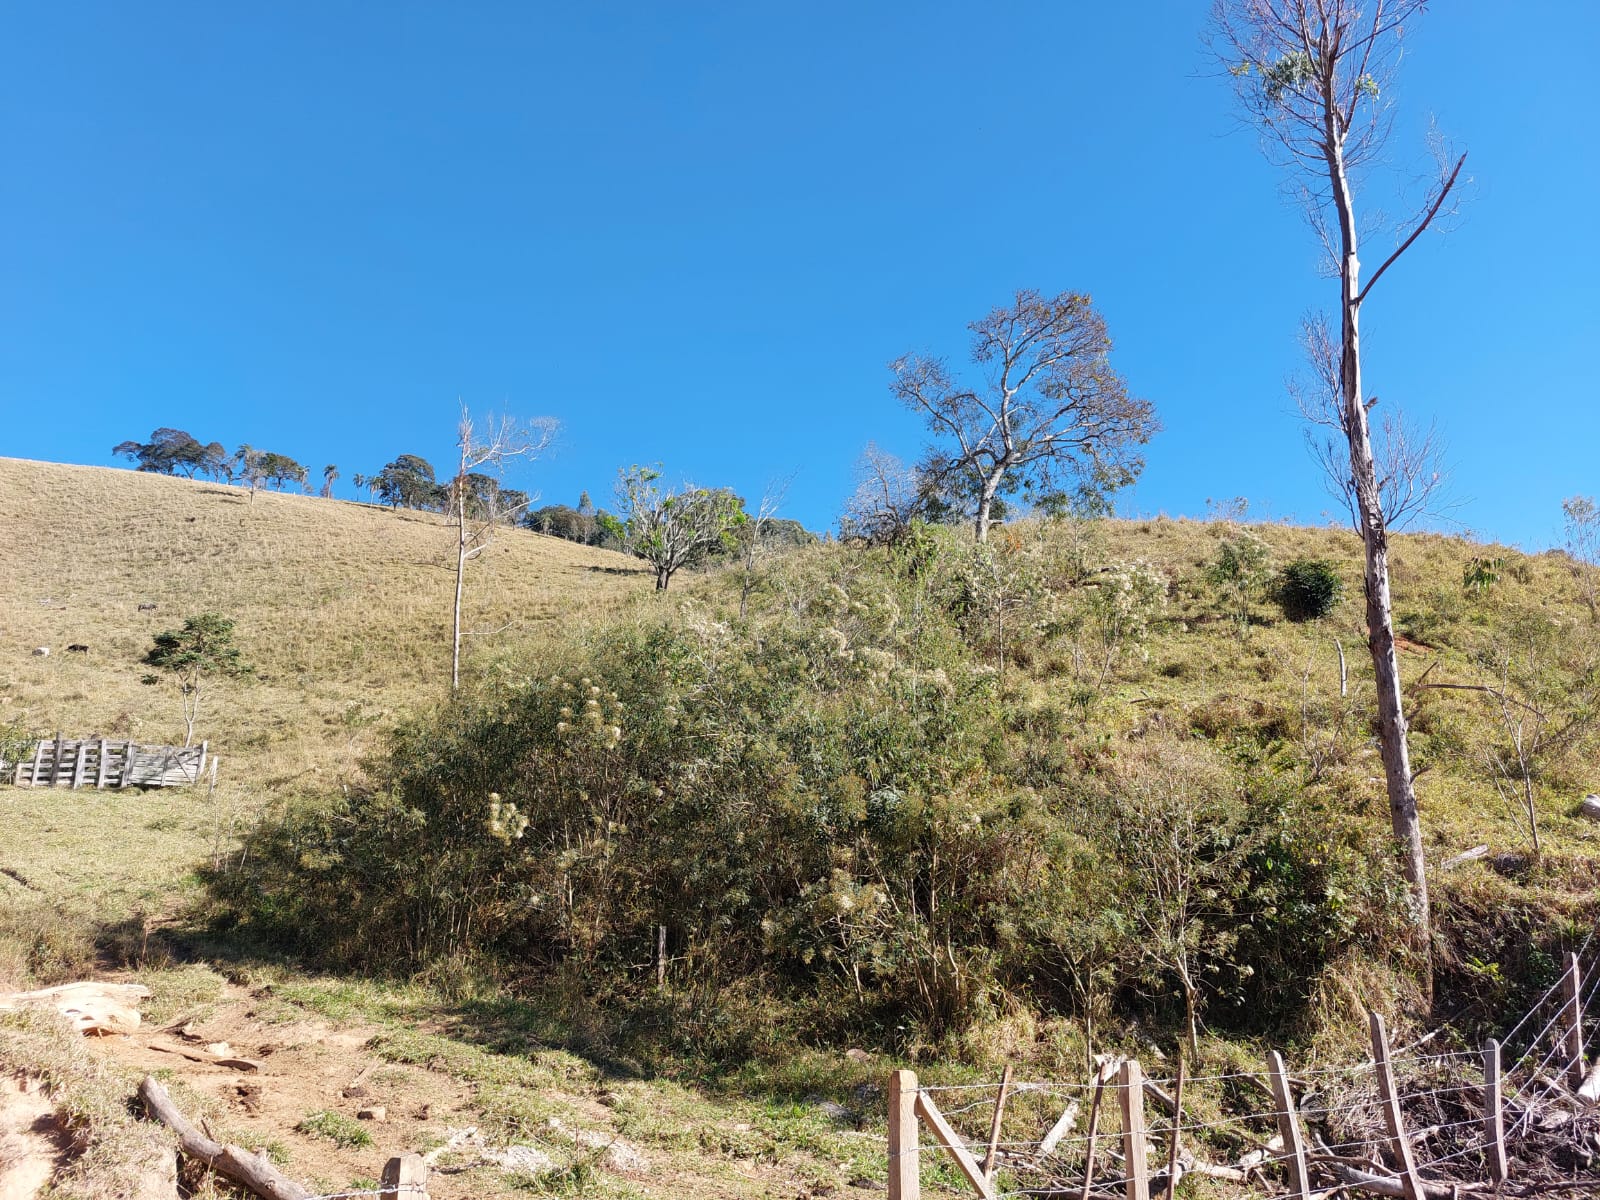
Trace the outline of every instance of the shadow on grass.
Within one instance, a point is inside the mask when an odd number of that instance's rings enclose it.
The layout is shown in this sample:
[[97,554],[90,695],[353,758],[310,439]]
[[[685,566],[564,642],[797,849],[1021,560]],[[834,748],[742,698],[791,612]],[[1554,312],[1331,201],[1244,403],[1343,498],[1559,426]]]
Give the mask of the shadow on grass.
[[[733,1097],[783,1106],[808,1106],[831,1100],[865,1120],[875,1114],[894,1063],[887,1056],[789,1041],[760,1053],[707,1054],[693,1049],[697,1040],[717,1038],[716,1030],[756,1019],[742,1012],[733,1020],[712,1001],[695,1005],[670,992],[605,1004],[568,981],[554,979],[517,993],[482,978],[444,989],[417,976],[337,971],[232,931],[193,923],[139,932],[144,955],[166,965],[202,962],[239,984],[262,987],[276,997],[331,1021],[362,1021],[393,1028],[395,1038],[440,1038],[492,1055],[526,1060],[546,1051],[560,1051],[582,1061],[599,1081],[670,1081],[715,1097]],[[126,967],[134,931],[124,923],[104,929],[105,966]]]

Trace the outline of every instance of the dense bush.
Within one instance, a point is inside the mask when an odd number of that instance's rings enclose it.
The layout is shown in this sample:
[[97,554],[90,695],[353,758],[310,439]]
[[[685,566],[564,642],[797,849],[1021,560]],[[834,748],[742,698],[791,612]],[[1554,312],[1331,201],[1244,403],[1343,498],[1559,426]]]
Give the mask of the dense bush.
[[1281,571],[1277,591],[1279,602],[1286,616],[1293,621],[1314,620],[1328,615],[1343,595],[1343,583],[1334,565],[1323,559],[1300,558],[1290,563]]
[[1141,615],[1160,602],[1160,582],[1144,568],[1104,568],[1090,586],[1044,542],[978,550],[953,540],[911,570],[902,556],[832,547],[786,560],[768,592],[773,611],[741,624],[694,603],[491,675],[472,692],[396,732],[371,789],[290,812],[256,830],[243,868],[217,884],[248,928],[281,944],[337,963],[405,967],[475,958],[513,981],[562,977],[603,1003],[654,1007],[656,929],[667,927],[670,986],[727,1010],[732,991],[810,1034],[910,1041],[955,1031],[1014,1002],[1099,1018],[1134,1002],[1171,1018],[1258,1027],[1286,1015],[1333,950],[1374,916],[1364,904],[1370,848],[1336,819],[1308,829],[1276,774],[1187,735],[1155,734],[1119,753],[1101,734],[1077,736],[1057,704],[1028,702],[1003,683],[1004,664],[1080,638],[1093,654],[1092,677],[1105,682],[1134,634],[1105,628],[1111,600],[1134,595]]

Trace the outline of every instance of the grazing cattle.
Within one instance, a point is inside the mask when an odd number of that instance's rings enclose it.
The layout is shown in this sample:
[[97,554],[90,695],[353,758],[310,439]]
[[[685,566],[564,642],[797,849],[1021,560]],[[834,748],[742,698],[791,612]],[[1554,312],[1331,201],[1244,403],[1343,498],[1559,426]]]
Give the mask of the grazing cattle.
[[33,656],[42,657],[46,657],[49,655],[50,651],[48,647],[37,647],[32,652]]
[[75,643],[67,646],[68,652],[81,653],[87,654],[90,649],[88,645]]
[[155,611],[158,609],[158,605],[154,603],[142,603],[138,605],[138,612]]

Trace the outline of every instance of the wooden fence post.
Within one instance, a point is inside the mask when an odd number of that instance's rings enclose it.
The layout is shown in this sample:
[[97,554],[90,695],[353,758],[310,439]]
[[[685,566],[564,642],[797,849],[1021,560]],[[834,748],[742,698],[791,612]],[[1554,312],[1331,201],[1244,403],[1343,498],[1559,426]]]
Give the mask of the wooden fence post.
[[1277,1111],[1278,1128],[1285,1148],[1292,1192],[1297,1200],[1310,1200],[1310,1186],[1302,1131],[1283,1058],[1276,1050],[1269,1053],[1268,1064]]
[[1425,1190],[1419,1176],[1400,1107],[1394,1080],[1385,1023],[1379,1013],[1373,1010],[1370,1014],[1371,1037],[1376,1073],[1391,1152],[1397,1163],[1406,1200],[1426,1200]]
[[918,1090],[917,1076],[913,1071],[899,1070],[892,1073],[889,1086],[888,1141],[888,1200],[920,1200],[919,1163],[919,1129],[915,1106]]
[[1171,1132],[1167,1170],[1167,1200],[1176,1200],[1176,1190],[1180,1175],[1179,1158],[1182,1105],[1185,1080],[1185,1059],[1180,1049],[1177,1064],[1177,1072],[1174,1087],[1173,1108],[1172,1113],[1173,1123]]
[[54,742],[54,750],[49,782],[49,786],[54,787],[58,784],[62,766],[63,746],[63,739],[62,732],[58,730]]
[[1148,1174],[1144,1104],[1144,1082],[1142,1068],[1136,1058],[1123,1062],[1120,1079],[1120,1100],[1122,1111],[1127,1200],[1149,1200]]
[[1013,1067],[1008,1062],[1004,1068],[991,1124],[986,1153],[982,1165],[985,1176],[992,1179],[997,1157],[997,1152],[1004,1110],[1013,1077]]
[[380,1200],[429,1200],[426,1186],[428,1167],[420,1155],[413,1153],[389,1159],[383,1171],[379,1194]]
[[1578,955],[1569,954],[1565,983],[1566,1001],[1564,1009],[1566,1027],[1564,1033],[1567,1061],[1566,1074],[1571,1088],[1575,1091],[1583,1085],[1585,1073],[1584,1069],[1581,995],[1581,971]]
[[37,787],[39,783],[39,778],[46,742],[42,738],[37,746],[30,773],[30,787]]
[[1504,1141],[1503,1100],[1501,1081],[1501,1048],[1496,1040],[1490,1038],[1483,1050],[1484,1072],[1484,1125],[1483,1136],[1491,1177],[1496,1184],[1502,1183],[1507,1179],[1508,1167]]
[[1095,1086],[1091,1106],[1087,1138],[1085,1176],[1080,1200],[1089,1200],[1093,1179],[1099,1117],[1101,1112],[1103,1092],[1106,1080],[1104,1074],[1097,1068],[1095,1075]]
[[95,786],[97,790],[104,788],[107,774],[107,741],[103,737],[98,740],[98,754]]
[[77,744],[73,772],[70,785],[73,790],[79,789],[82,785],[87,759],[88,746],[86,741],[80,740]]

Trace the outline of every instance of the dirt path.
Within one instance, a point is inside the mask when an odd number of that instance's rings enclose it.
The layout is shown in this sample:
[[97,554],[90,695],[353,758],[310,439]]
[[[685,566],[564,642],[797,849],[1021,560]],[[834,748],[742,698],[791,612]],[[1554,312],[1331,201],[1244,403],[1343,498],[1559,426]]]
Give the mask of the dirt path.
[[58,1121],[53,1107],[39,1082],[16,1078],[0,1079],[0,1200],[34,1200],[68,1153],[69,1140]]
[[[755,1137],[749,1124],[701,1101],[677,1099],[686,1109],[662,1109],[654,1123],[641,1127],[637,1104],[654,1102],[653,1085],[600,1083],[576,1077],[544,1083],[513,1083],[493,1073],[548,1070],[516,1055],[492,1056],[490,1072],[476,1077],[442,1058],[403,1063],[386,1058],[374,1039],[397,1037],[396,1027],[321,1018],[262,989],[226,983],[218,996],[164,1028],[152,1021],[135,1034],[94,1039],[86,1043],[94,1055],[137,1075],[160,1073],[181,1108],[216,1139],[267,1153],[286,1174],[317,1192],[374,1185],[387,1159],[401,1153],[438,1151],[428,1186],[435,1200],[510,1200],[536,1190],[586,1189],[594,1194],[740,1198],[870,1195],[849,1186],[842,1164],[724,1148]],[[6,1128],[18,1142],[4,1160],[16,1163],[20,1190],[0,1192],[0,1200],[29,1200],[60,1159],[63,1145],[52,1138],[50,1106],[41,1094],[12,1087]],[[519,1087],[518,1104],[535,1106],[530,1117],[506,1120],[507,1091]],[[439,1040],[440,1045],[482,1056],[470,1043]],[[818,1171],[835,1176],[819,1185]]]

